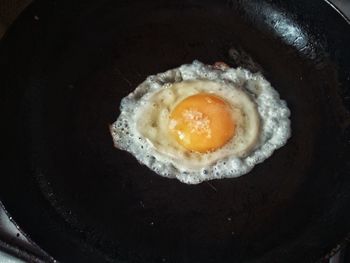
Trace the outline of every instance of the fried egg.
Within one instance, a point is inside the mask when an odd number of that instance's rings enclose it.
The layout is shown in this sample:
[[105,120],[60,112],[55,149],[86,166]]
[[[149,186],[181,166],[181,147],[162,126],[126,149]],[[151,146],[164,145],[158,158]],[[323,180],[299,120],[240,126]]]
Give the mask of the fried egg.
[[207,180],[237,177],[247,173],[257,164],[265,160],[277,149],[286,144],[291,132],[289,116],[290,112],[285,101],[280,99],[279,94],[259,72],[254,74],[243,68],[230,68],[222,65],[216,66],[205,65],[197,60],[191,64],[187,64],[149,77],[132,92],[121,101],[119,118],[110,127],[111,133],[115,147],[130,152],[140,163],[145,165],[159,175],[170,178],[176,178],[182,182],[189,184],[196,184]]

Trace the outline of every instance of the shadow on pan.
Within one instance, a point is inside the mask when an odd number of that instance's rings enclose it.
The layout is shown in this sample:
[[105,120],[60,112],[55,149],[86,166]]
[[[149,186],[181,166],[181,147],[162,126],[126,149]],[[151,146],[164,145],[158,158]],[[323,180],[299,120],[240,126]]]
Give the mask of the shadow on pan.
[[[41,246],[59,261],[66,262],[307,262],[313,262],[326,254],[350,232],[349,124],[350,94],[350,28],[346,21],[323,1],[220,1],[196,0],[166,1],[52,1],[38,1],[30,6],[9,31],[0,47],[2,170],[1,199],[22,228]],[[210,64],[221,60],[232,66],[242,66],[253,71],[261,71],[287,102],[292,114],[292,138],[270,158],[241,178],[216,180],[198,185],[188,185],[158,176],[137,162],[132,156],[113,147],[108,127],[119,115],[119,101],[148,76],[195,60]]]

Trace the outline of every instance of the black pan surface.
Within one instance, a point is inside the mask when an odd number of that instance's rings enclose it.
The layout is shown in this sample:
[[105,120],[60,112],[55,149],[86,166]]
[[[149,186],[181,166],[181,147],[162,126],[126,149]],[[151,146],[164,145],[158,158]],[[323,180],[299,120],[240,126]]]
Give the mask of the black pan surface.
[[[350,28],[348,23],[326,3],[318,0],[264,1],[179,0],[127,1],[52,1],[35,1],[15,23],[2,42],[0,48],[1,131],[2,145],[0,198],[22,228],[42,247],[58,260],[64,262],[284,262],[313,262],[326,254],[350,232],[350,114]],[[293,135],[286,145],[248,174],[239,178],[217,180],[197,185],[186,185],[174,180],[162,178],[140,164],[129,154],[114,148],[108,127],[119,115],[119,101],[148,76],[195,60],[210,64],[221,60],[232,66],[242,66],[253,71],[261,71],[287,102],[290,109]]]

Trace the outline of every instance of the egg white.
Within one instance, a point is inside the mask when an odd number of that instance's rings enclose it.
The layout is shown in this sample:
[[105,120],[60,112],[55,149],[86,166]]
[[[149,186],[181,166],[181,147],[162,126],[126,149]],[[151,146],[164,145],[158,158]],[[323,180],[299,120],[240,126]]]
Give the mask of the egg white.
[[[116,122],[112,124],[110,128],[115,147],[130,152],[141,162],[158,174],[165,177],[176,178],[182,182],[190,184],[196,184],[206,180],[237,177],[247,173],[257,164],[268,158],[274,150],[284,145],[287,141],[291,134],[290,122],[289,118],[290,112],[285,101],[281,100],[278,93],[261,74],[254,74],[242,68],[232,69],[234,68],[218,69],[204,64],[198,61],[155,75],[150,76],[131,93],[122,100],[120,108],[121,113]],[[169,123],[169,114],[176,104],[187,97],[202,92],[211,93],[223,98],[231,105],[237,127],[235,136],[223,147],[213,152],[204,154],[191,152],[185,149],[170,136],[168,131]]]

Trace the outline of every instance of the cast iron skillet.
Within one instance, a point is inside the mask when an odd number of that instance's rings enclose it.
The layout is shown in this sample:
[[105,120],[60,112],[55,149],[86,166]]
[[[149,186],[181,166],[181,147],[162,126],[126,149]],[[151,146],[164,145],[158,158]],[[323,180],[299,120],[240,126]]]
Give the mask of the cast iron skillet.
[[[125,1],[38,1],[25,12],[10,30],[0,47],[1,113],[1,199],[14,218],[33,239],[59,261],[76,262],[312,262],[320,258],[344,238],[350,230],[350,142],[349,116],[350,102],[350,28],[346,21],[324,2],[316,0],[264,1],[179,0]],[[236,179],[215,180],[197,185],[186,185],[174,180],[161,178],[139,163],[129,154],[114,148],[108,127],[119,115],[119,101],[148,76],[195,60],[210,64],[221,60],[232,66],[243,66],[253,71],[261,71],[287,102],[290,109],[293,135],[286,145],[248,174]]]

